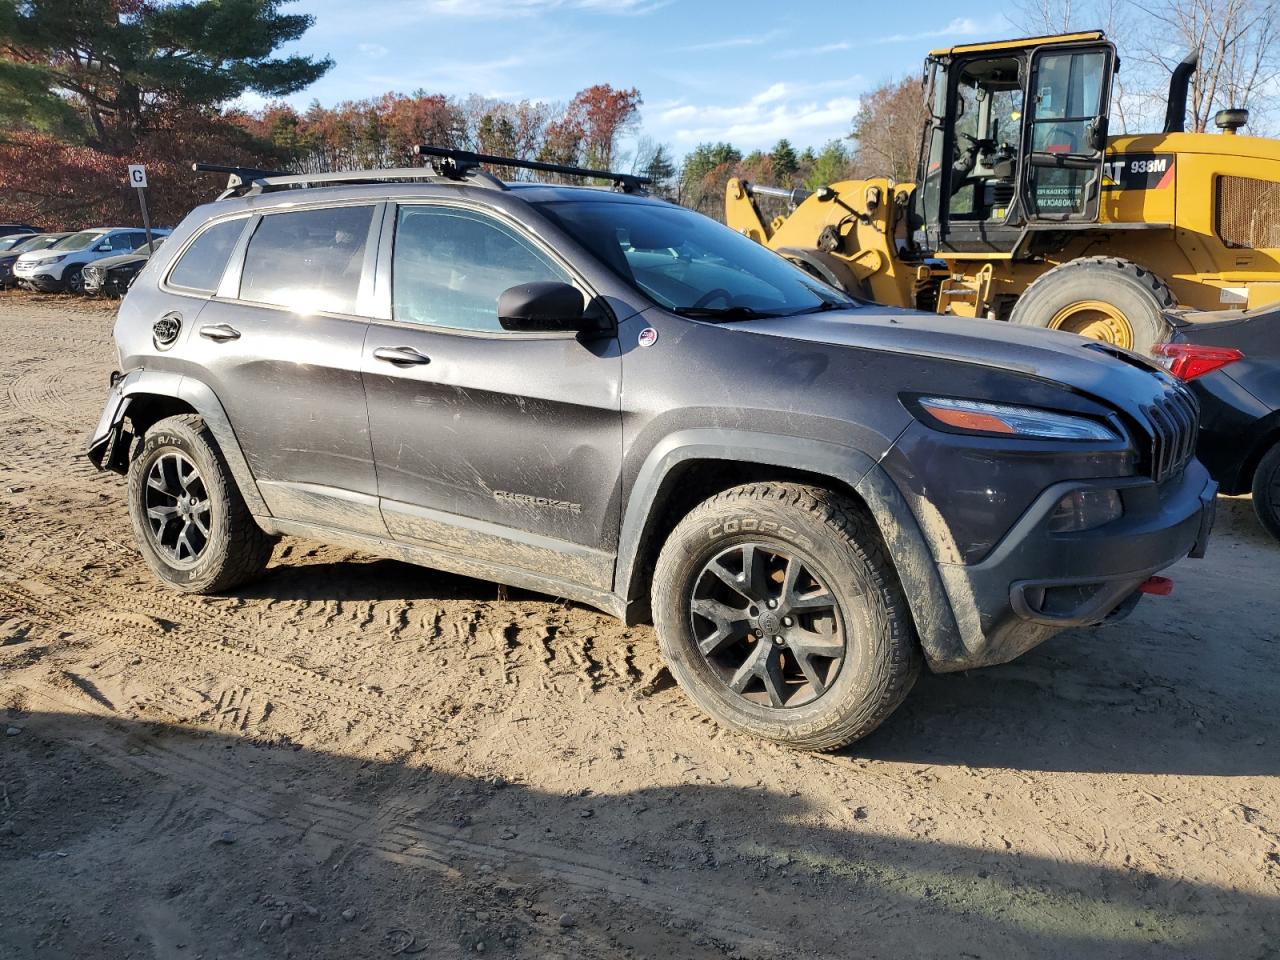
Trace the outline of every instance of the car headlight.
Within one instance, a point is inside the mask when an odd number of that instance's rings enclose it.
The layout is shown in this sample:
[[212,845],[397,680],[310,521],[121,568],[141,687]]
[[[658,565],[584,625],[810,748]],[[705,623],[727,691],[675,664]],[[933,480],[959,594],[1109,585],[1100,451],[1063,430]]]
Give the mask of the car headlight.
[[1114,441],[1122,439],[1114,430],[1102,423],[1083,417],[1029,407],[938,397],[919,397],[915,403],[937,424],[955,431],[985,435],[998,435],[1063,440],[1096,441]]
[[65,258],[65,255],[59,255],[37,259],[32,261],[28,261],[28,265],[34,267],[39,267],[48,266],[59,262]]

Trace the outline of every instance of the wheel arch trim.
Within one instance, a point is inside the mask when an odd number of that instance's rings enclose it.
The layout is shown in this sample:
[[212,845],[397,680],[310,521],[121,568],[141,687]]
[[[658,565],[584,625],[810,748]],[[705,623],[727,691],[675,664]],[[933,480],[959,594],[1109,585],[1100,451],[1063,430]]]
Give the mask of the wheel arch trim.
[[257,516],[271,516],[223,406],[210,386],[190,376],[173,372],[140,369],[129,372],[116,383],[116,407],[107,423],[100,425],[90,446],[91,452],[109,436],[119,431],[126,411],[137,401],[149,396],[182,401],[202,417],[213,436],[239,490],[251,513]]
[[930,661],[953,659],[964,643],[932,553],[910,507],[889,476],[872,457],[858,449],[824,441],[748,431],[694,429],[674,432],[655,445],[639,469],[628,496],[620,529],[618,559],[613,586],[630,610],[646,600],[639,595],[644,571],[638,568],[647,535],[659,518],[654,508],[672,471],[690,460],[724,460],[759,466],[785,467],[831,478],[855,492],[864,501],[878,527],[900,578],[924,652]]

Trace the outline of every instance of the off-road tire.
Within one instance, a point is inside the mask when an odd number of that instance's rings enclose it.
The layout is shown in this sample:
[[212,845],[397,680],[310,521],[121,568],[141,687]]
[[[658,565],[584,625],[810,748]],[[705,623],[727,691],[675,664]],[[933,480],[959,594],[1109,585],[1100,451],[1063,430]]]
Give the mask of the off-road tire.
[[1058,313],[1076,303],[1099,301],[1112,305],[1121,313],[1132,331],[1132,351],[1148,355],[1152,346],[1166,339],[1168,324],[1161,312],[1177,305],[1170,287],[1154,273],[1128,260],[1114,257],[1090,257],[1070,261],[1053,268],[1033,281],[1015,303],[1010,319],[1013,323],[1048,328]]
[[[661,651],[680,686],[698,706],[722,725],[799,749],[820,751],[838,748],[872,732],[898,707],[913,685],[922,664],[915,630],[898,577],[874,522],[858,504],[824,489],[791,483],[761,483],[735,487],[704,501],[680,521],[663,545],[654,572],[651,601]],[[802,706],[775,708],[745,702],[724,684],[698,649],[690,608],[700,570],[719,552],[745,542],[776,546],[819,566],[844,619],[847,655],[832,684],[820,697]]]
[[1280,442],[1277,442],[1262,458],[1254,474],[1252,488],[1254,510],[1263,526],[1276,538],[1280,540]]
[[[162,581],[180,591],[207,595],[224,591],[257,577],[268,563],[276,539],[263,532],[248,509],[212,435],[199,414],[185,414],[162,419],[146,431],[141,447],[130,463],[128,475],[129,510],[136,541],[145,561]],[[149,470],[166,451],[182,453],[197,469],[210,503],[209,538],[193,566],[185,567],[171,563],[154,545],[146,516],[145,492]]]

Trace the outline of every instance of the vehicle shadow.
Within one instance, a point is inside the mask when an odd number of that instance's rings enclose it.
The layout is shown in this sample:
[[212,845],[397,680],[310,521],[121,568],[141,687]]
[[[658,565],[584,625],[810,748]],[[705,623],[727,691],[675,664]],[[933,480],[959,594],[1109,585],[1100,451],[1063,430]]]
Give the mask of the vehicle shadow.
[[998,845],[964,846],[878,832],[851,814],[840,828],[818,824],[805,796],[764,789],[684,783],[589,797],[436,769],[420,753],[380,760],[300,748],[260,730],[255,738],[55,709],[10,711],[7,722],[21,732],[7,738],[0,759],[6,802],[0,852],[10,896],[0,898],[0,953],[7,957],[299,957],[344,960],[402,955],[432,956],[766,958],[867,957],[1266,957],[1280,930],[1280,899],[1131,869],[1051,859]]
[[[870,737],[845,749],[845,755],[904,762],[1053,771],[1231,776],[1280,774],[1280,707],[1264,679],[1275,674],[1280,645],[1225,638],[1216,631],[1205,637],[1165,623],[1160,601],[1147,601],[1130,620],[1110,628],[1067,631],[1009,664],[960,674],[922,675],[904,704]],[[235,591],[240,598],[279,601],[363,601],[395,603],[440,600],[491,602],[501,598],[497,584],[389,560],[301,561],[295,557],[276,562],[259,581]],[[555,598],[506,587],[507,600],[553,608]],[[1257,524],[1248,500],[1219,501],[1232,517],[1246,511],[1240,522]],[[651,684],[650,694],[675,685],[664,670]],[[600,655],[610,638],[593,634]],[[954,724],[950,718],[963,715],[965,724]]]
[[513,587],[501,587],[496,583],[426,568],[395,560],[354,558],[338,561],[301,562],[291,557],[275,560],[262,577],[234,591],[234,595],[246,599],[266,599],[280,601],[384,601],[449,600],[494,601],[504,595],[513,600],[536,600],[549,598]]

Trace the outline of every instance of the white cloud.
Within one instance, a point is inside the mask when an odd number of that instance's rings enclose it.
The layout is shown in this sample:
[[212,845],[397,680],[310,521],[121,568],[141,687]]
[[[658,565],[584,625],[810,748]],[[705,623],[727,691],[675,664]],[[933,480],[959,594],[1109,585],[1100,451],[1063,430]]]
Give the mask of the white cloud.
[[839,41],[812,46],[788,48],[774,54],[774,59],[793,59],[846,51],[861,47],[917,42],[926,40],[983,38],[1003,36],[1009,29],[1009,20],[1001,14],[984,20],[967,17],[956,17],[943,27],[912,33],[901,33],[881,35],[858,41]]
[[362,78],[371,93],[392,90],[406,93],[423,87],[433,92],[463,96],[474,93],[488,98],[505,98],[519,95],[520,84],[511,76],[512,72],[527,66],[530,61],[524,57],[513,55],[504,58],[486,61],[461,58],[454,60],[436,59],[425,61],[410,73],[386,74],[367,74]]
[[685,52],[704,52],[727,49],[760,46],[776,40],[787,31],[774,30],[766,33],[736,36],[688,45],[678,49]]
[[357,45],[357,50],[365,56],[371,59],[379,59],[385,57],[389,52],[388,48],[380,44],[374,43],[361,43]]
[[859,104],[858,97],[845,92],[861,88],[863,81],[859,76],[811,84],[774,83],[760,90],[744,101],[728,104],[714,104],[679,101],[645,113],[645,131],[656,139],[670,142],[679,153],[703,142],[726,141],[745,151],[770,146],[783,136],[798,144],[818,144],[847,134]]

